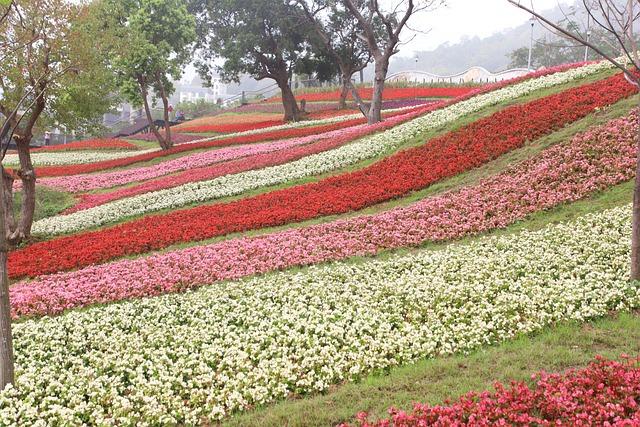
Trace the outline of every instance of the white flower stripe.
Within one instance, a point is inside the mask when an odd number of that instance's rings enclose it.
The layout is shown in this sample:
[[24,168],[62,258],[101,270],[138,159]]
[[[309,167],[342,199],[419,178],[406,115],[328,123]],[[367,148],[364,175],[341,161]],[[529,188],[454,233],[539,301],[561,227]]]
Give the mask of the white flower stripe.
[[34,223],[31,231],[35,234],[55,235],[74,232],[106,224],[129,217],[169,208],[177,208],[193,203],[207,201],[240,194],[257,188],[274,185],[309,176],[317,175],[348,166],[398,148],[406,141],[428,130],[440,127],[468,114],[488,106],[514,99],[540,89],[568,82],[597,72],[610,67],[608,63],[600,62],[516,84],[437,110],[388,130],[336,149],[313,155],[282,165],[220,177],[212,180],[190,183],[168,189],[156,191],[118,200],[88,209],[68,214],[43,219]]
[[540,231],[480,239],[468,244],[455,244],[437,251],[421,250],[414,254],[360,263],[339,263],[313,267],[297,272],[284,272],[202,288],[197,291],[121,303],[70,312],[59,317],[22,321],[14,325],[17,368],[17,388],[0,393],[0,425],[108,425],[199,424],[206,418],[221,418],[245,406],[265,403],[296,393],[326,390],[330,384],[354,379],[371,371],[407,363],[420,358],[465,351],[539,329],[560,320],[583,320],[640,306],[640,288],[628,281],[630,207],[626,206],[587,216],[567,224],[550,226]]

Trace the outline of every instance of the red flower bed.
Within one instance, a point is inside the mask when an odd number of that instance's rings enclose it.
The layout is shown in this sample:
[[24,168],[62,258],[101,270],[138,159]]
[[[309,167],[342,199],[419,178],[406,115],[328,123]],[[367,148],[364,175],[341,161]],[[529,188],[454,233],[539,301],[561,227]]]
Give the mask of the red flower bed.
[[[383,99],[388,100],[411,98],[437,98],[441,97],[448,98],[462,96],[477,89],[477,87],[409,87],[405,88],[385,88],[383,94]],[[296,96],[298,100],[305,100],[309,102],[322,101],[338,101],[340,97],[340,93],[337,89],[336,91],[326,92],[308,93],[300,94]],[[360,88],[357,93],[364,99],[368,100],[372,98],[373,88]],[[282,102],[280,97],[268,98],[266,102],[270,103],[275,102]],[[353,99],[350,92],[347,99]]]
[[526,104],[512,106],[457,130],[431,140],[427,144],[403,151],[358,171],[335,176],[319,181],[267,193],[228,203],[202,206],[158,215],[153,215],[101,230],[81,233],[35,244],[9,254],[9,270],[11,277],[33,276],[90,265],[127,255],[144,253],[181,242],[196,241],[231,233],[301,221],[356,210],[401,196],[485,163],[531,140],[541,137],[602,107],[635,93],[635,89],[625,81],[621,74],[610,78],[533,101]]
[[113,149],[138,149],[139,147],[126,141],[119,139],[88,139],[90,140],[76,141],[65,144],[42,147],[32,150],[35,152],[69,151],[80,150],[90,150]]
[[[254,135],[218,140],[186,145],[182,147],[174,147],[170,150],[154,152],[125,158],[79,165],[42,167],[37,169],[37,175],[41,177],[52,176],[63,176],[95,172],[129,165],[150,160],[167,155],[198,149],[229,145],[250,143],[310,135],[360,124],[365,123],[365,119],[355,119],[330,125],[278,131],[268,131]],[[383,114],[386,118],[412,111],[422,111],[426,112],[462,101],[477,95],[486,93],[527,80],[564,71],[581,66],[587,63],[575,63],[573,64],[566,64],[541,70],[518,77],[477,88],[457,98],[442,103],[416,106],[415,108],[393,113]]]
[[260,154],[195,169],[186,170],[168,177],[164,176],[153,179],[128,187],[107,192],[94,194],[90,193],[80,195],[81,201],[63,213],[70,213],[107,203],[112,201],[145,193],[174,187],[188,183],[213,179],[221,176],[278,165],[297,160],[303,157],[333,149],[359,138],[387,129],[415,117],[421,113],[415,112],[364,127],[357,126],[339,131],[341,135],[333,135],[329,138],[321,139],[316,142],[283,150]]
[[[508,386],[498,383],[494,384],[495,392],[470,393],[451,404],[433,406],[417,403],[409,413],[394,409],[390,410],[391,419],[369,422],[367,414],[363,412],[356,415],[357,421],[354,425],[359,427],[488,426],[495,425],[512,426],[640,426],[640,359],[629,359],[623,355],[623,362],[608,361],[599,357],[586,368],[579,370],[571,370],[563,374],[550,374],[542,372],[531,377],[535,382],[532,386],[514,381]],[[340,427],[350,427],[347,423]]]
[[181,132],[190,133],[203,133],[207,132],[224,133],[233,133],[259,129],[286,124],[283,120],[271,120],[267,121],[250,123],[232,123],[208,125],[190,126],[181,127]]
[[[175,146],[168,150],[150,152],[134,156],[84,164],[57,166],[46,166],[35,169],[38,177],[64,176],[95,172],[129,165],[179,153],[200,149],[245,144],[314,135],[366,123],[365,118],[357,118],[324,125],[285,129],[247,135],[179,145]],[[414,108],[383,114],[387,118],[414,112],[425,113],[441,106],[441,104],[430,104],[428,105],[421,105]]]

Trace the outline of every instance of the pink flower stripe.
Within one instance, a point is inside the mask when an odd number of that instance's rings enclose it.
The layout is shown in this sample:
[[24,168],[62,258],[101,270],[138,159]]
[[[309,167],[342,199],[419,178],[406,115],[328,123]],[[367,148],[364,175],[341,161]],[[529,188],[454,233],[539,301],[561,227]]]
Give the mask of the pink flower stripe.
[[141,148],[136,145],[121,139],[111,138],[106,139],[91,139],[71,142],[64,144],[40,147],[31,149],[34,152],[49,152],[64,151],[87,150],[102,150],[100,149],[111,150],[117,149],[136,150]]
[[620,118],[576,136],[568,144],[551,147],[536,157],[515,165],[495,176],[484,180],[476,185],[425,199],[415,204],[372,215],[361,216],[249,238],[239,238],[207,245],[89,267],[73,272],[59,273],[17,283],[10,290],[13,316],[56,314],[71,308],[93,304],[177,292],[222,280],[296,266],[342,259],[353,256],[376,254],[379,250],[419,245],[425,242],[447,240],[506,226],[534,212],[579,199],[633,177],[635,161],[635,140],[638,112]]
[[[115,190],[110,192],[97,194],[82,194],[80,202],[64,213],[70,213],[100,205],[111,201],[149,192],[175,187],[187,183],[213,179],[222,176],[287,163],[314,154],[333,149],[362,137],[396,125],[416,116],[416,112],[409,115],[396,116],[383,122],[370,125],[364,124],[345,129],[341,129],[316,136],[305,137],[310,143],[301,142],[277,151],[262,153],[223,163],[197,169],[188,170],[170,177],[164,177],[152,180],[130,187]],[[88,175],[95,178],[97,175]]]
[[78,192],[111,187],[154,178],[181,171],[194,169],[229,160],[281,150],[309,143],[320,139],[324,139],[340,132],[340,130],[332,132],[271,142],[238,146],[233,146],[220,149],[197,153],[145,167],[134,168],[99,174],[86,174],[46,178],[39,181],[41,185],[52,187],[71,192]]
[[[173,144],[180,144],[202,139],[202,135],[193,135],[175,132],[172,132],[171,136]],[[130,139],[144,141],[148,141],[157,142],[156,134],[150,133],[140,133],[127,137]],[[160,132],[163,134],[165,132]]]
[[[393,409],[388,410],[392,418],[369,422],[366,412],[357,413],[355,426],[361,427],[486,426],[608,426],[628,427],[640,426],[640,359],[633,359],[623,355],[623,362],[608,361],[600,357],[583,369],[569,371],[563,374],[550,374],[542,372],[532,376],[533,385],[514,381],[508,386],[498,383],[494,384],[495,392],[470,393],[451,404],[447,402],[443,405],[415,404],[412,413]],[[348,423],[339,427],[349,427]]]

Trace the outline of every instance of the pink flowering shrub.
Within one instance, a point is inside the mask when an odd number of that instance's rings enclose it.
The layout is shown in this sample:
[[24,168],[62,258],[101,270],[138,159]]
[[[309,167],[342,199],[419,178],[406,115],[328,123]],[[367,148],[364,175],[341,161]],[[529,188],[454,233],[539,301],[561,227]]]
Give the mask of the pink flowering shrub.
[[586,197],[594,192],[633,178],[635,162],[635,138],[638,116],[636,111],[627,117],[620,118],[576,136],[567,144],[551,147],[536,157],[518,164],[473,186],[425,199],[415,204],[372,215],[361,216],[249,238],[240,238],[131,260],[127,259],[70,272],[55,274],[16,284],[10,290],[13,316],[55,314],[74,307],[179,291],[224,280],[291,267],[347,258],[353,256],[373,254],[381,250],[418,245],[428,241],[442,241],[506,226],[534,212]]
[[[623,362],[606,360],[600,357],[583,369],[569,371],[563,374],[550,374],[542,372],[532,376],[533,385],[514,381],[508,386],[496,382],[494,392],[469,393],[451,404],[435,405],[416,403],[411,413],[393,409],[388,410],[391,418],[369,422],[367,413],[361,412],[356,417],[357,421],[352,425],[357,427],[488,426],[499,425],[510,426],[640,426],[640,359],[633,359],[623,356]],[[348,423],[340,427],[349,427]]]

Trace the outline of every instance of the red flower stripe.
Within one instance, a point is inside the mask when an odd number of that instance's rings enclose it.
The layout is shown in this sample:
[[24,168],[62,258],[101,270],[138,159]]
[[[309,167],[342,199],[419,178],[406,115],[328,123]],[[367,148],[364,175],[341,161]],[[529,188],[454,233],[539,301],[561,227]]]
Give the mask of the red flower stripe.
[[602,107],[635,93],[635,89],[619,75],[521,105],[512,106],[457,130],[431,140],[428,144],[400,152],[361,170],[327,178],[321,181],[288,188],[228,203],[209,205],[150,216],[101,230],[81,233],[35,244],[9,254],[9,271],[11,277],[33,276],[85,266],[127,255],[144,253],[181,242],[196,241],[226,234],[302,221],[321,216],[339,214],[373,205],[425,187],[445,178],[479,166],[531,140],[541,137]]
[[[201,143],[187,144],[181,147],[173,147],[172,149],[119,159],[80,165],[43,167],[37,169],[37,175],[41,177],[52,176],[63,176],[95,172],[113,168],[127,166],[139,162],[149,161],[155,158],[191,150],[229,145],[242,144],[311,135],[364,123],[365,119],[356,119],[323,126],[309,127],[276,131],[268,131],[254,135],[210,141],[206,141]],[[476,89],[445,103],[431,104],[424,106],[418,106],[413,109],[390,113],[384,117],[391,117],[413,111],[423,111],[424,113],[462,101],[477,95],[487,93],[515,83],[556,73],[579,67],[588,63],[573,63],[541,70],[515,78],[484,86]]]
[[283,164],[311,155],[336,148],[357,139],[392,127],[409,120],[421,114],[416,112],[392,118],[376,124],[356,126],[343,130],[335,131],[342,133],[312,143],[267,153],[263,153],[195,169],[188,170],[169,176],[163,176],[146,181],[133,186],[96,194],[80,194],[81,201],[64,212],[66,214],[86,209],[120,199],[163,189],[171,188],[188,183],[214,179],[221,176]]
[[70,151],[77,150],[89,150],[112,149],[140,149],[136,145],[120,139],[88,139],[90,140],[76,141],[65,144],[37,148],[32,151],[34,152]]
[[[365,118],[358,118],[324,125],[285,129],[234,137],[206,141],[175,146],[168,150],[155,151],[128,157],[92,163],[60,166],[48,166],[37,168],[36,173],[38,177],[64,176],[95,172],[125,166],[166,156],[201,149],[246,144],[314,135],[366,123]],[[444,104],[438,103],[397,111],[385,114],[387,118],[414,112],[421,115],[440,107]]]
[[[383,99],[387,100],[391,100],[409,98],[434,98],[441,97],[450,98],[462,96],[477,89],[477,87],[408,87],[406,88],[385,88],[383,94]],[[296,95],[299,100],[303,99],[309,102],[322,101],[338,101],[340,97],[340,93],[338,90],[329,92],[307,93]],[[364,99],[371,100],[373,91],[372,88],[360,88],[357,93]],[[282,102],[280,97],[268,98],[267,102]],[[350,92],[347,99],[353,99]]]
[[[391,418],[370,422],[366,412],[357,413],[355,426],[361,427],[484,426],[624,426],[629,427],[640,426],[640,359],[631,359],[623,355],[623,362],[609,361],[599,357],[586,368],[579,370],[571,370],[563,374],[550,374],[542,372],[532,376],[533,385],[514,381],[508,386],[498,383],[494,384],[495,392],[469,393],[453,403],[443,405],[415,404],[412,412],[405,412],[393,408],[389,410]],[[340,427],[350,427],[347,423]]]
[[202,133],[206,132],[225,133],[233,133],[259,129],[286,124],[283,120],[268,120],[270,121],[265,121],[250,123],[236,123],[216,124],[192,126],[184,126],[180,128],[181,132],[192,133]]

